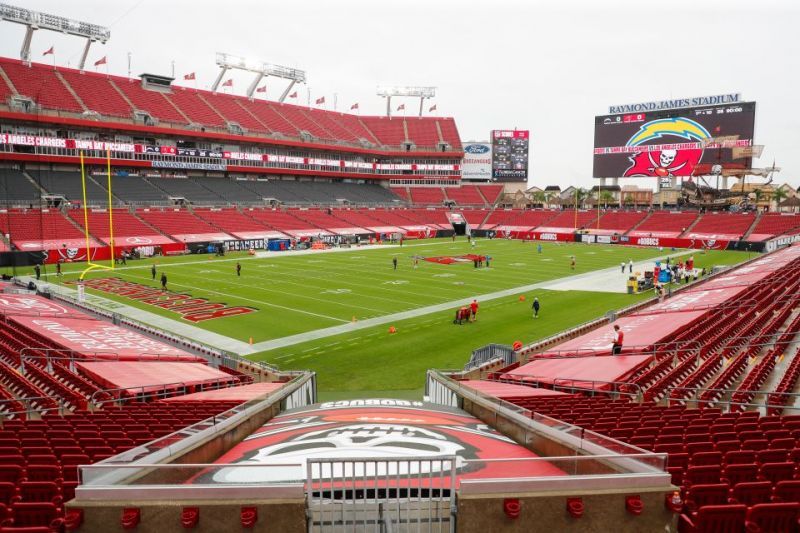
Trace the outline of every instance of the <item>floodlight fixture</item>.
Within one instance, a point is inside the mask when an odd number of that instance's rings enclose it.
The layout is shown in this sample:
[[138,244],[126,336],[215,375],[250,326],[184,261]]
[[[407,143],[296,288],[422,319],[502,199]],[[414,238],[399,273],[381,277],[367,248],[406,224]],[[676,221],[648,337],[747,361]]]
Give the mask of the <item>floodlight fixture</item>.
[[426,99],[435,97],[436,93],[436,87],[424,86],[378,86],[376,94],[387,99],[387,116],[391,117],[391,101],[392,97],[410,97],[419,98],[419,116],[422,116],[424,101]]
[[98,41],[104,45],[110,38],[110,30],[103,26],[18,7],[0,3],[0,20],[21,24],[27,27],[20,52],[20,58],[26,63],[30,64],[30,47],[34,30],[40,29],[58,32],[79,37],[86,38],[86,42],[83,53],[79,62],[79,68],[83,71],[91,43]]
[[268,63],[254,58],[247,58],[230,54],[218,52],[216,56],[216,63],[220,68],[220,72],[212,87],[212,91],[216,91],[227,71],[233,69],[256,73],[256,77],[247,90],[247,96],[251,98],[262,78],[270,76],[290,80],[290,84],[284,91],[279,100],[282,103],[295,84],[306,82],[306,72],[302,70]]

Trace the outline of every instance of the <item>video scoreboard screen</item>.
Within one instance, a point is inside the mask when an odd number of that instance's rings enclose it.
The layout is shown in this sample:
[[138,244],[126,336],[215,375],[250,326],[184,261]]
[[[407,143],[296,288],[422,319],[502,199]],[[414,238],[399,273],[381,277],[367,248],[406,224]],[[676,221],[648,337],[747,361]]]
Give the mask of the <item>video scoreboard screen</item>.
[[492,178],[496,181],[527,181],[528,175],[529,153],[529,131],[513,130],[493,130],[491,134],[492,144]]
[[752,161],[750,157],[734,158],[734,148],[739,149],[753,145],[756,102],[740,102],[731,104],[599,116],[595,118],[593,177],[660,177],[711,174],[725,168],[750,168]]

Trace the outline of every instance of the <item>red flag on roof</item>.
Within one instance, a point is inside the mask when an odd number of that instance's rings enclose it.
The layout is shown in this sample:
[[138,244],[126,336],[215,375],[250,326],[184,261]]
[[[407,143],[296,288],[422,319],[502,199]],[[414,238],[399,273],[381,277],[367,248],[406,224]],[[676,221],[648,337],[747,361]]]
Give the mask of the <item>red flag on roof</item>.
[[289,95],[289,98],[297,98],[297,91],[294,92]]
[[196,79],[195,72],[191,72],[191,73],[184,75],[183,79],[188,81],[190,80],[194,80]]
[[222,86],[225,87],[232,87],[233,85],[233,80],[231,79],[229,79],[223,83]]
[[320,105],[325,103],[325,98],[324,96],[319,98],[315,101],[317,105]]
[[261,93],[266,93],[267,91],[267,86],[265,85],[262,86],[256,89],[256,92]]
[[405,110],[405,106],[404,104],[400,104],[397,109],[397,111]]
[[359,104],[357,103],[355,103],[351,105],[350,110],[355,110],[359,109]]
[[437,107],[435,103],[434,105],[429,108],[429,112],[433,112],[433,111],[437,110]]
[[102,65],[107,64],[107,57],[105,56],[104,55],[101,59],[97,60],[94,64],[94,66],[98,66]]
[[54,54],[54,47],[52,46],[42,54],[43,56],[50,55]]

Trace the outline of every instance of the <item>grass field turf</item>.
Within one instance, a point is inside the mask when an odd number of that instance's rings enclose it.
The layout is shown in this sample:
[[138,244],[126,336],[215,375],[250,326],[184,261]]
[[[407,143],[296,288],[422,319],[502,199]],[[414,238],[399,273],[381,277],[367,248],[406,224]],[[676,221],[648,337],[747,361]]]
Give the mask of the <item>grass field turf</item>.
[[[374,317],[615,266],[628,259],[641,260],[669,253],[655,249],[595,245],[542,243],[543,253],[537,254],[536,243],[502,240],[480,240],[474,250],[463,238],[454,243],[447,239],[407,243],[403,248],[357,249],[340,253],[297,255],[254,259],[242,254],[219,258],[204,256],[157,258],[158,268],[168,274],[170,289],[230,305],[242,305],[260,308],[255,314],[206,321],[195,325],[240,340],[267,340],[358,320]],[[452,325],[453,310],[425,315],[395,323],[397,334],[389,335],[384,325],[273,350],[250,356],[287,368],[307,368],[318,372],[318,386],[323,398],[341,391],[353,396],[392,391],[394,396],[419,396],[426,368],[461,367],[473,349],[492,342],[509,344],[516,340],[530,342],[640,300],[647,295],[536,290],[543,307],[541,318],[535,321],[530,317],[531,292],[525,302],[519,302],[518,295],[482,302],[478,322],[461,326]],[[460,255],[474,252],[492,255],[492,269],[474,269],[471,263],[443,265],[421,260],[414,270],[412,256]],[[153,261],[143,260],[112,272],[91,272],[88,277],[114,276],[155,287],[148,270]],[[697,267],[736,263],[748,258],[743,252],[694,252]],[[122,297],[96,293],[179,321],[177,314]],[[64,265],[64,280],[76,279],[83,265]],[[242,277],[235,276],[235,261],[242,263]],[[569,270],[569,256],[576,256],[576,270]],[[398,257],[398,271],[393,271],[391,259]]]

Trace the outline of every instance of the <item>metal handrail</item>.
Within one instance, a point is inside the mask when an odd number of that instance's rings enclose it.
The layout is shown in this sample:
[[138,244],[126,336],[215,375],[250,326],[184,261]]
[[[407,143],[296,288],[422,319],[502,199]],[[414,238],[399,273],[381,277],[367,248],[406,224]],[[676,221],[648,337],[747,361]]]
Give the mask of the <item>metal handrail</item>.
[[[228,378],[216,378],[212,380],[205,380],[197,383],[175,382],[163,384],[154,384],[131,387],[120,387],[98,390],[91,395],[89,401],[91,405],[98,405],[125,400],[121,394],[116,396],[112,393],[119,392],[123,392],[142,391],[139,393],[133,393],[132,396],[139,398],[157,397],[158,398],[167,396],[173,394],[176,389],[182,389],[184,394],[189,387],[200,387],[201,391],[204,390],[206,385],[211,385],[216,384],[221,386],[216,388],[228,388],[237,384],[240,380],[233,375]],[[104,394],[108,395],[111,398],[107,400],[97,400],[97,397]],[[148,392],[144,389],[157,389]]]

